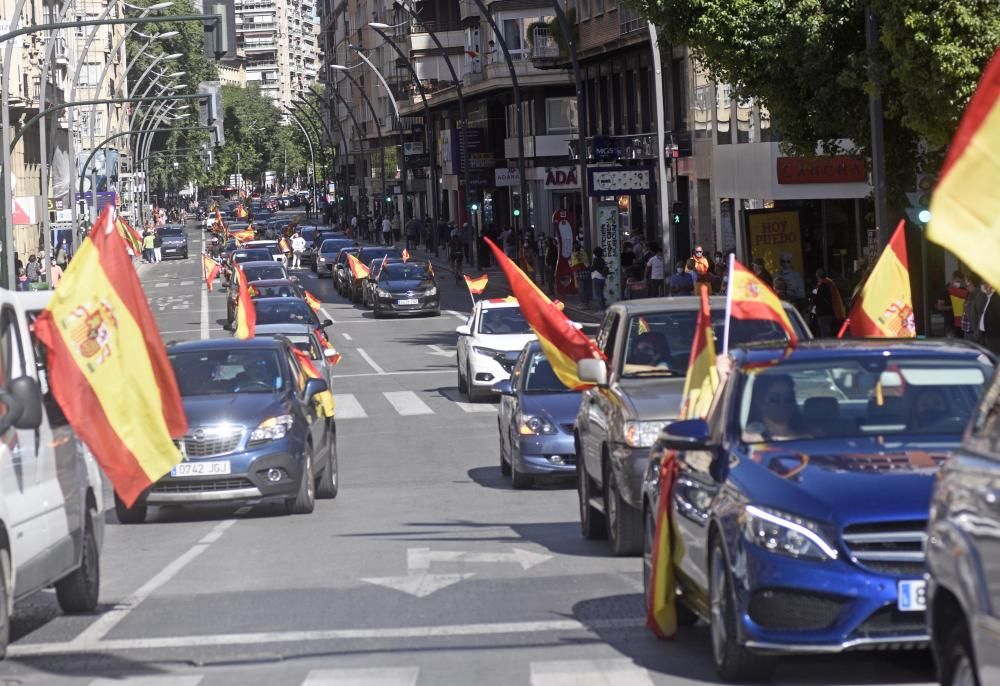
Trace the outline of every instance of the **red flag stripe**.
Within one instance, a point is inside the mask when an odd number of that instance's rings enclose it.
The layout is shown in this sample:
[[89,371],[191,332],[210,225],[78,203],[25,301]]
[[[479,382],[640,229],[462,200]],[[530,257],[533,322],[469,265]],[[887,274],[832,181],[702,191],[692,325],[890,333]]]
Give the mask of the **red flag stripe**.
[[957,161],[964,153],[983,123],[1000,99],[1000,50],[999,48],[987,64],[976,90],[962,117],[958,128],[951,141],[945,161],[939,176],[939,185]]

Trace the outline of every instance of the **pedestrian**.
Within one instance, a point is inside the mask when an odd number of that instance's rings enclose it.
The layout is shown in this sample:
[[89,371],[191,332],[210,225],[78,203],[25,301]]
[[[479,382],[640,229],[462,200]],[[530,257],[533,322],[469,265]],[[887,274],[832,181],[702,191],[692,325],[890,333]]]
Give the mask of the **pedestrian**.
[[710,264],[701,245],[697,245],[694,250],[690,259],[694,266],[693,271],[695,275],[695,280],[698,282],[707,281],[710,269]]
[[559,249],[558,244],[554,237],[549,237],[544,258],[545,262],[546,280],[549,285],[551,294],[555,295],[556,276],[556,272],[559,256]]
[[773,288],[773,278],[769,271],[766,268],[764,261],[761,257],[754,257],[751,263],[751,268],[755,275],[770,288]]
[[511,227],[505,227],[500,234],[500,239],[505,255],[511,259],[516,259],[515,234]]
[[155,262],[159,263],[162,259],[162,238],[159,232],[154,232],[154,252]]
[[[63,276],[63,269],[57,262],[51,266],[51,286],[54,290]],[[130,246],[128,250],[134,261],[134,254]]]
[[[693,294],[695,282],[693,274],[686,269],[686,262],[679,260],[675,264],[675,271],[670,280],[670,295],[677,296],[689,296]],[[689,269],[693,270],[694,266],[692,262]]]
[[358,219],[355,213],[351,218],[350,223],[350,229],[351,229],[349,237],[353,238],[357,236],[358,223]]
[[588,256],[582,246],[579,242],[574,241],[569,263],[574,276],[575,285],[582,306],[586,309],[590,308],[591,292],[592,287],[590,278],[591,272]]
[[970,278],[970,294],[966,301],[961,327],[965,338],[979,344],[983,343],[982,332],[979,326],[979,321],[982,316],[991,287],[985,281],[981,281],[977,287]]
[[398,213],[393,213],[390,223],[391,232],[392,240],[397,242],[400,238],[401,232],[401,219]]
[[646,263],[645,278],[647,285],[647,297],[660,297],[663,293],[663,284],[665,276],[665,266],[662,254],[662,247],[654,242],[650,242],[649,247],[651,254]]
[[292,253],[292,248],[288,240],[285,236],[280,236],[278,243],[279,251],[285,256],[285,264],[288,265],[292,264],[293,260]]
[[18,272],[18,277],[17,290],[22,291],[28,291],[28,280],[25,269],[21,268]]
[[420,223],[417,217],[413,217],[406,223],[405,232],[405,244],[408,251],[416,248],[420,227]]
[[295,269],[301,268],[301,257],[306,248],[306,240],[297,232],[292,235],[291,246],[293,254],[292,268]]
[[965,278],[960,270],[955,270],[952,275],[952,279],[940,295],[936,304],[936,309],[944,315],[947,323],[947,336],[962,336],[961,322],[966,300],[970,294]]
[[817,286],[813,293],[813,312],[816,319],[816,328],[820,338],[831,338],[845,317],[843,301],[835,283],[826,274],[825,270],[821,268],[816,271]]
[[984,347],[996,354],[1000,354],[1000,300],[992,286],[987,286],[986,300],[983,306],[983,311],[979,318],[978,325]]
[[790,252],[782,252],[779,256],[779,268],[775,276],[776,280],[779,276],[784,282],[788,301],[800,308],[805,299],[805,285],[801,274],[793,269],[793,261]]
[[305,199],[305,203],[306,217],[311,219],[313,207],[313,201],[311,196],[307,196]]
[[593,249],[593,258],[591,262],[591,278],[595,299],[597,303],[597,308],[602,311],[606,309],[606,299],[605,290],[606,280],[609,272],[609,268],[604,258],[604,249],[598,246]]
[[147,229],[143,235],[142,247],[143,251],[143,260],[147,263],[152,263],[154,259],[154,238],[152,233],[153,232]]
[[461,232],[461,237],[463,244],[463,251],[466,262],[471,265],[472,263],[472,252],[471,248],[472,244],[472,229],[470,223],[467,221],[462,224]]
[[382,241],[385,246],[393,246],[393,232],[392,221],[387,217],[383,217],[381,225]]
[[33,254],[29,256],[25,271],[29,283],[38,283],[40,276],[40,265],[36,256]]

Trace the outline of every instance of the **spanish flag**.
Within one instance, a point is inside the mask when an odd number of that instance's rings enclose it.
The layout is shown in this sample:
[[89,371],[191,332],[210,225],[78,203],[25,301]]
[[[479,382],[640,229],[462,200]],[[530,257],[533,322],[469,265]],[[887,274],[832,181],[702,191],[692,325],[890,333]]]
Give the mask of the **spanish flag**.
[[[316,405],[322,415],[328,418],[333,418],[335,415],[335,402],[331,391],[328,390],[315,396]],[[292,349],[300,365],[304,374],[309,378],[322,378],[315,366],[312,360],[307,353],[293,346]]]
[[488,283],[488,274],[483,274],[478,277],[474,278],[464,275],[463,276],[469,290],[472,295],[479,295],[483,293]]
[[927,227],[927,237],[952,252],[994,287],[1000,289],[1000,209],[1000,137],[1000,48],[987,65],[950,145],[930,206],[931,219]]
[[[652,555],[652,564],[647,600],[647,625],[659,638],[672,638],[676,632],[676,562],[684,553],[677,533],[671,506],[674,487],[679,470],[675,453],[671,451],[663,457],[660,467],[659,492]],[[707,417],[709,408],[719,383],[708,290],[704,285],[701,289],[701,302],[692,343],[679,418]]]
[[185,435],[188,425],[176,380],[157,326],[137,275],[125,250],[110,207],[105,208],[56,287],[49,304],[34,323],[35,334],[46,347],[49,378],[60,380],[50,388],[70,424],[97,459],[122,501],[129,506],[151,485],[182,460],[171,438]]
[[235,239],[239,243],[250,241],[255,239],[255,233],[252,228],[249,228],[231,233],[229,237]]
[[904,230],[905,222],[901,221],[875,265],[854,302],[848,317],[838,336],[839,338],[848,329],[853,337],[879,338],[913,338],[916,334]]
[[368,278],[370,271],[367,266],[362,263],[355,255],[349,253],[347,256],[348,264],[354,279],[357,280]]
[[402,257],[404,263],[409,261],[410,257],[408,250],[404,248],[401,253]]
[[202,252],[203,264],[203,273],[208,291],[213,291],[213,283],[220,271],[221,265],[215,260],[206,254]]
[[142,245],[142,237],[124,218],[119,216],[115,221],[116,228],[125,241],[127,246],[132,249],[132,254],[137,256],[141,255]]
[[241,339],[251,338],[255,335],[256,313],[246,275],[240,266],[236,265],[234,271],[234,277],[237,282],[238,291],[236,313],[236,324],[235,337]]
[[580,359],[591,358],[604,359],[604,355],[592,340],[573,324],[514,262],[507,257],[488,237],[485,241],[489,246],[506,277],[513,293],[519,303],[521,312],[537,336],[543,351],[557,376],[566,387],[575,390],[582,390],[592,386],[578,378],[576,364]]
[[222,217],[220,210],[216,206],[215,213],[215,221],[213,225],[213,232],[225,232],[226,228],[225,224]]
[[[796,346],[798,339],[780,299],[765,283],[738,261],[731,257],[729,272],[730,276],[727,294],[727,332],[728,330],[728,318],[773,321],[781,327],[787,336],[789,346]],[[728,349],[728,338],[725,342],[725,348]]]
[[286,238],[283,235],[279,240],[279,249],[282,253],[286,253],[291,252],[291,248]]
[[305,299],[306,301],[313,310],[318,310],[322,307],[320,300],[308,291],[304,291]]
[[[326,358],[329,365],[334,366],[340,363],[342,356],[334,347],[321,327],[314,330],[324,350],[324,355]],[[333,351],[333,355],[326,357],[325,352],[328,351]]]

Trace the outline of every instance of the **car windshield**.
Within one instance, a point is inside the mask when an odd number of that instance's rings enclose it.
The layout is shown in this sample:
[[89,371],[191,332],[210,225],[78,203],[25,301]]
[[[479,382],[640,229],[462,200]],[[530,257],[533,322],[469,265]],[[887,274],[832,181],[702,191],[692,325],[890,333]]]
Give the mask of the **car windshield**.
[[278,284],[264,285],[254,284],[252,287],[252,295],[259,298],[276,297],[300,297],[293,286],[289,284]]
[[501,307],[482,309],[477,333],[492,335],[515,334],[531,334],[532,330],[522,315],[519,307]]
[[165,226],[158,229],[158,233],[162,236],[183,236],[185,231],[180,227],[169,227]]
[[745,442],[777,441],[822,438],[857,438],[869,436],[949,436],[957,442],[993,370],[984,363],[936,359],[932,357],[895,360],[881,355],[828,359],[797,363],[778,364],[758,372],[747,374],[739,404],[739,425]]
[[573,392],[562,383],[556,375],[551,365],[543,353],[539,352],[533,355],[524,373],[524,392],[529,393],[550,393]]
[[418,281],[433,278],[426,264],[404,263],[391,263],[386,265],[379,275],[379,281]]
[[346,246],[350,245],[351,241],[348,239],[326,239],[321,245],[320,252],[325,253],[330,253],[335,252]]
[[[625,351],[620,372],[622,377],[682,376],[686,374],[697,317],[697,309],[635,314],[629,320]],[[786,340],[785,332],[775,323],[768,320],[743,320],[731,319],[730,348],[742,344]],[[712,310],[713,331],[717,349],[721,349],[725,317],[723,309]],[[798,318],[790,318],[800,337],[809,337],[806,333],[798,329]]]
[[305,301],[296,299],[289,299],[278,301],[258,301],[256,305],[256,324],[300,323],[316,325],[316,318],[312,310]]
[[282,389],[284,384],[277,355],[274,350],[258,349],[242,349],[238,350],[217,350],[190,352],[169,353],[168,357],[173,367],[181,395],[185,397],[207,395],[217,395],[239,393],[273,393]]
[[313,242],[316,232],[314,228],[310,227],[300,228],[300,234],[304,240],[305,240],[309,243]]
[[267,261],[271,260],[271,256],[269,252],[265,250],[258,250],[254,250],[238,251],[234,252],[233,258],[236,263],[240,263],[254,261]]
[[248,266],[243,269],[249,282],[261,280],[276,279],[281,279],[285,277],[282,267],[276,263],[258,266]]

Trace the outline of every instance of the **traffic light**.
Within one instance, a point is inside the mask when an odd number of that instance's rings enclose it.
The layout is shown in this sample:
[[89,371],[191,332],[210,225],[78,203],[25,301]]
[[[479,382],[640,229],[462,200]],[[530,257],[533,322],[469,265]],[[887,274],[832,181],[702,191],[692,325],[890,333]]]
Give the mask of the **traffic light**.
[[521,213],[520,209],[518,208],[514,208],[513,212],[513,216],[515,217],[519,217]]
[[906,209],[906,213],[911,222],[916,224],[925,225],[929,223],[931,219],[931,214],[929,207],[931,196],[935,183],[935,178],[928,174],[920,174],[917,179],[916,191],[905,193],[911,206]]
[[387,194],[385,198],[386,202],[392,202],[392,196]]
[[512,213],[515,218],[521,216],[521,206],[520,195],[514,195],[512,199]]
[[473,200],[471,205],[470,208],[472,212],[477,212],[479,208],[478,202],[474,200]]
[[479,196],[478,192],[474,191],[469,191],[469,207],[472,212],[477,212],[479,208]]
[[683,203],[679,202],[675,202],[672,204],[671,215],[671,220],[674,225],[679,225],[683,223]]

